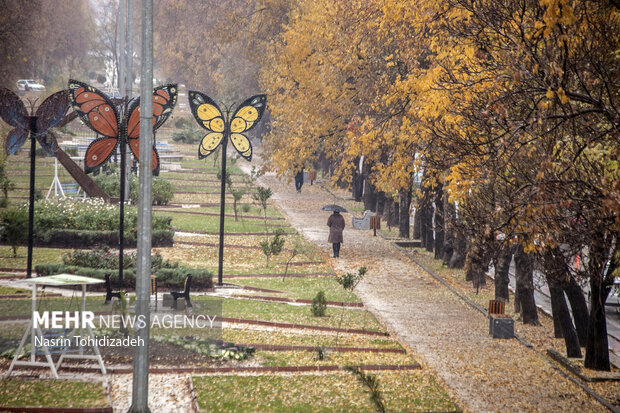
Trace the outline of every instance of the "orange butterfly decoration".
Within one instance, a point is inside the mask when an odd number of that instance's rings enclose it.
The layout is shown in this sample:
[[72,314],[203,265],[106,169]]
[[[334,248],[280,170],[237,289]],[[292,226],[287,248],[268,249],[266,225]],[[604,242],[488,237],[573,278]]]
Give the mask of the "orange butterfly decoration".
[[[106,161],[115,151],[120,139],[126,139],[134,156],[139,162],[140,110],[140,98],[134,98],[127,105],[122,118],[119,110],[109,97],[98,89],[79,81],[69,80],[69,96],[73,107],[85,125],[103,137],[95,139],[89,146],[86,151],[84,162],[86,174],[91,172]],[[155,88],[153,95],[153,131],[159,128],[170,116],[177,100],[178,89],[176,83]],[[154,176],[159,173],[159,156],[154,145],[152,151],[152,164]]]

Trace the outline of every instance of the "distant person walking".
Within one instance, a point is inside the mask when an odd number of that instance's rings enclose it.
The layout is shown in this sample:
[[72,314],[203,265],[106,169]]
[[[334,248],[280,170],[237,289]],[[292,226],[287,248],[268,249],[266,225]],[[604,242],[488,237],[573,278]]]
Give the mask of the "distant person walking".
[[327,225],[330,229],[328,240],[333,246],[333,257],[338,259],[341,244],[343,241],[343,231],[345,227],[345,222],[344,218],[338,211],[334,211],[332,215],[328,218]]
[[298,193],[300,193],[303,185],[304,179],[304,175],[303,168],[301,168],[301,170],[296,174],[295,179],[295,186]]

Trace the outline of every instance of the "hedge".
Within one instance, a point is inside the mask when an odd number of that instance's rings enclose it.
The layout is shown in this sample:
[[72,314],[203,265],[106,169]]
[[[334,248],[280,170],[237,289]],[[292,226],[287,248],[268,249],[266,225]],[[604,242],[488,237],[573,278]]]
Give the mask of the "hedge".
[[[183,290],[185,277],[188,273],[192,275],[192,289],[206,289],[213,288],[213,274],[208,270],[184,267],[179,267],[175,268],[161,268],[156,273],[158,280],[158,288]],[[60,264],[40,264],[35,266],[35,270],[38,276],[45,276],[64,273],[86,276],[94,278],[104,279],[106,273],[111,274],[111,281],[113,286],[118,285],[118,269],[113,270],[96,268],[82,267]],[[128,268],[123,270],[123,278],[125,287],[135,289],[135,268]],[[94,285],[88,289],[104,290],[105,286],[102,284],[99,287]]]
[[[35,233],[35,245],[40,246],[63,248],[85,248],[99,246],[106,246],[114,248],[118,247],[119,243],[119,235],[118,231],[97,231],[62,229],[52,229],[39,233]],[[174,231],[168,230],[152,230],[152,247],[169,247],[173,246]],[[124,247],[136,247],[137,243],[137,236],[135,233],[125,232]]]

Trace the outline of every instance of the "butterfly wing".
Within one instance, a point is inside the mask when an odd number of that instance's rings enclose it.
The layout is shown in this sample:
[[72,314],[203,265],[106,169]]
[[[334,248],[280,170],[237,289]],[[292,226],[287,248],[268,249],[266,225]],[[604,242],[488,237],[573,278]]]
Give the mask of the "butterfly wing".
[[252,147],[250,141],[244,133],[255,127],[262,117],[266,106],[266,95],[256,95],[251,97],[239,105],[232,117],[230,125],[231,139],[232,144],[240,155],[247,160],[251,162],[252,154]]
[[[153,131],[157,130],[170,116],[176,103],[178,94],[178,89],[176,84],[161,86],[154,89],[153,98]],[[128,111],[127,130],[127,135],[130,149],[135,157],[139,160],[140,113],[140,97],[130,103]],[[152,168],[156,176],[159,170],[159,157],[155,146],[152,147]]]
[[0,90],[0,118],[11,126],[17,126],[24,129],[28,129],[28,112],[21,99],[14,93],[10,90],[2,87]]
[[189,95],[190,109],[194,117],[200,126],[209,131],[201,141],[198,151],[198,158],[202,159],[210,155],[222,142],[224,136],[225,122],[222,112],[216,103],[208,96],[200,92],[194,91],[189,91]]
[[117,145],[118,139],[116,138],[102,137],[91,142],[86,151],[84,162],[86,174],[91,172],[107,160],[115,150]]
[[36,112],[37,120],[37,138],[42,147],[52,156],[54,153],[54,144],[53,139],[47,135],[48,129],[56,126],[61,122],[66,115],[70,104],[68,91],[63,90],[50,95],[39,107]]
[[25,106],[20,98],[15,93],[8,89],[4,88],[0,88],[0,116],[8,125],[15,127],[19,127],[24,129],[28,129],[29,123],[29,117]]
[[[153,130],[157,130],[169,117],[172,113],[173,109],[176,104],[178,93],[178,89],[176,84],[161,86],[154,89],[153,98]],[[140,97],[131,102],[128,109],[127,134],[128,138],[139,138],[140,132]]]
[[26,140],[28,136],[28,131],[20,127],[16,127],[10,131],[6,138],[5,143],[5,149],[7,154],[10,155],[14,154],[22,147]]
[[7,155],[15,154],[23,145],[28,137],[29,121],[28,113],[25,106],[21,100],[16,94],[9,90],[4,88],[0,88],[0,116],[6,123],[15,128],[10,131],[5,140],[5,148]]
[[85,124],[95,132],[109,138],[113,138],[118,139],[119,129],[119,115],[115,105],[105,94],[97,89],[82,82],[74,80],[69,80],[69,98],[74,109]]
[[119,130],[119,116],[116,107],[113,103],[104,93],[93,87],[81,82],[74,80],[69,80],[69,99],[74,109],[82,121],[95,132],[104,136],[93,141],[86,150],[84,162],[86,174],[90,172],[107,160],[116,148],[118,142]]
[[[160,165],[159,164],[159,156],[154,144],[152,150],[152,166],[153,174],[158,175]],[[133,139],[129,139],[128,141],[130,149],[134,156],[139,160],[139,139],[135,138]]]

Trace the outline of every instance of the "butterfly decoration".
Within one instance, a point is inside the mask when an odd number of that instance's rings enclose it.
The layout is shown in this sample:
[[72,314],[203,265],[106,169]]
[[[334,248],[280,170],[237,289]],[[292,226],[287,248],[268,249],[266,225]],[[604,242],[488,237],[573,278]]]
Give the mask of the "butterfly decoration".
[[191,111],[197,122],[208,132],[201,141],[198,151],[198,158],[202,159],[213,153],[228,135],[236,151],[245,159],[251,162],[252,154],[252,146],[250,141],[244,133],[255,127],[260,120],[266,108],[266,95],[262,94],[253,96],[241,103],[230,118],[225,118],[223,112],[209,96],[197,91],[189,91],[189,99]]
[[[104,136],[93,140],[86,151],[84,161],[86,174],[91,172],[106,161],[115,151],[120,140],[126,139],[135,158],[139,161],[140,113],[140,98],[134,98],[125,105],[126,109],[122,115],[117,107],[107,95],[92,86],[76,80],[69,80],[69,97],[74,109],[84,124],[97,133]],[[153,131],[159,128],[170,116],[177,100],[178,89],[176,83],[155,88],[153,94]],[[153,144],[152,153],[152,164],[153,172],[156,176],[159,171],[159,155]]]
[[35,129],[31,131],[30,116],[22,100],[13,92],[4,88],[0,88],[0,117],[8,124],[14,127],[9,133],[5,141],[5,148],[7,155],[15,154],[24,144],[29,136],[30,132],[34,132],[37,139],[46,152],[53,156],[57,143],[53,134],[49,129],[58,125],[64,118],[69,108],[69,97],[67,91],[60,91],[53,94],[44,100],[34,113],[36,117],[36,122]]

